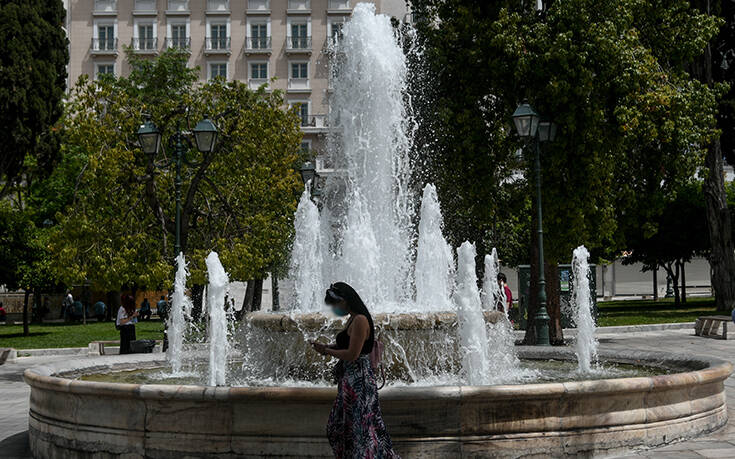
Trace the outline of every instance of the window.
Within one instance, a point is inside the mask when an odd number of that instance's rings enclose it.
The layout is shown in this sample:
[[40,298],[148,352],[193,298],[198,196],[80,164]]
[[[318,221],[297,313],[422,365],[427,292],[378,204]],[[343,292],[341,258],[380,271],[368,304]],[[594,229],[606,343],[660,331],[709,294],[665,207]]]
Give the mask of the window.
[[307,23],[291,23],[291,32],[292,48],[297,49],[307,49],[309,46],[307,34]]
[[308,79],[308,63],[291,63],[291,78],[298,79]]
[[267,28],[268,28],[266,23],[255,23],[250,25],[251,31],[251,47],[254,49],[265,49],[269,48],[268,43]]
[[309,106],[308,102],[301,102],[298,111],[299,109],[299,115],[301,119],[301,126],[308,126],[309,124]]
[[248,9],[251,10],[268,10],[270,6],[269,4],[269,0],[249,0],[248,3]]
[[98,79],[106,75],[114,76],[115,72],[114,71],[114,63],[98,63],[96,66],[96,78]]
[[210,73],[209,78],[213,79],[217,77],[227,78],[227,63],[210,63]]
[[170,46],[174,48],[184,49],[189,47],[188,45],[187,28],[186,24],[171,24],[171,39]]
[[339,41],[343,38],[343,32],[344,22],[332,22],[330,25],[330,36],[329,34],[330,42],[333,44]]
[[151,50],[155,49],[155,43],[152,24],[138,24],[138,38],[137,49],[142,50]]
[[302,141],[301,144],[301,150],[304,154],[308,154],[311,150],[311,142],[309,141]]
[[298,9],[302,10],[309,9],[310,7],[310,0],[289,0],[288,3],[288,9],[294,9],[294,10]]
[[109,24],[105,25],[98,25],[98,44],[97,49],[102,50],[115,50],[115,41],[114,26]]
[[228,49],[227,36],[227,24],[210,24],[210,31],[211,35],[210,48],[213,49]]
[[253,79],[268,79],[268,66],[267,62],[261,62],[259,63],[250,63],[250,77]]

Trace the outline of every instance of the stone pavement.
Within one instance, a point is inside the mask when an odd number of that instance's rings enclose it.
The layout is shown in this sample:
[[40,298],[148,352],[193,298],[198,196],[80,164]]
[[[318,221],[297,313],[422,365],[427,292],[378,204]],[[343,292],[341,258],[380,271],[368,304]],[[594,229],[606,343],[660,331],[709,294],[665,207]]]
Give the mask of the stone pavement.
[[[22,380],[22,373],[25,368],[50,362],[80,357],[72,357],[68,356],[40,356],[19,358],[17,363],[0,365],[0,458],[30,458],[27,446],[27,417],[29,389]],[[693,328],[629,333],[598,333],[601,348],[610,350],[621,349],[631,349],[647,351],[666,351],[683,354],[703,354],[735,361],[735,340],[727,341],[693,336]],[[726,427],[710,435],[652,450],[642,451],[633,451],[619,458],[685,459],[690,458],[735,458],[735,378],[731,377],[726,381],[727,391],[728,410],[731,421]]]

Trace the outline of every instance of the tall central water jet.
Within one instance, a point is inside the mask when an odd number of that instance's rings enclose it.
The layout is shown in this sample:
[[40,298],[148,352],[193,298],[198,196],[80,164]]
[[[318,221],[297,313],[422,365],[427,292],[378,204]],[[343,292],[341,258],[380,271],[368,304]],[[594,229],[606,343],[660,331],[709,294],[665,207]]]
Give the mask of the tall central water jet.
[[504,289],[500,288],[497,279],[499,272],[499,262],[496,248],[492,248],[491,254],[485,254],[484,265],[483,290],[482,295],[482,305],[484,310],[496,310],[498,305],[501,304],[505,307],[506,301]]
[[226,384],[226,371],[229,352],[228,329],[228,321],[225,306],[225,297],[229,280],[228,276],[224,269],[216,252],[211,252],[206,259],[209,281],[207,292],[207,306],[209,314],[209,386],[221,386]]
[[321,300],[320,295],[323,289],[322,268],[323,247],[320,225],[320,219],[318,207],[311,199],[311,182],[305,184],[305,189],[301,196],[295,216],[295,234],[292,255],[290,262],[290,276],[294,284],[294,308],[301,311],[317,311],[321,306]]
[[580,372],[587,373],[591,371],[593,362],[597,359],[598,342],[595,336],[595,325],[592,313],[592,300],[589,279],[589,269],[588,259],[590,255],[588,251],[583,245],[574,250],[572,263],[573,275],[573,293],[574,319],[577,328],[576,347],[576,352],[578,359],[578,367]]
[[430,309],[447,310],[451,308],[451,293],[453,280],[454,264],[452,249],[445,239],[442,233],[443,221],[436,189],[433,184],[427,184],[424,189],[420,213],[419,233],[415,268],[416,302],[420,305]]
[[167,333],[168,343],[167,358],[171,362],[173,375],[180,373],[182,368],[184,337],[187,325],[187,318],[191,315],[192,304],[185,292],[188,273],[185,259],[183,253],[179,253],[176,259],[177,267],[175,277],[171,308],[167,324]]

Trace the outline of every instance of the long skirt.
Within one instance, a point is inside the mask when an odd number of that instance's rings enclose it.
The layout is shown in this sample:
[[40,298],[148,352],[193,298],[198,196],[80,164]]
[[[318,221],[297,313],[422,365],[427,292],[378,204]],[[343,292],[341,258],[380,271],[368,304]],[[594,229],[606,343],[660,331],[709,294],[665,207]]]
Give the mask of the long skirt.
[[135,329],[135,325],[131,324],[120,326],[120,347],[119,354],[128,354],[132,353],[131,342],[136,339]]
[[383,420],[378,397],[378,391],[375,378],[367,355],[361,355],[355,362],[344,362],[344,374],[338,382],[338,394],[330,414],[327,429],[327,436],[336,458],[341,459],[400,459],[397,453],[393,451],[392,442]]

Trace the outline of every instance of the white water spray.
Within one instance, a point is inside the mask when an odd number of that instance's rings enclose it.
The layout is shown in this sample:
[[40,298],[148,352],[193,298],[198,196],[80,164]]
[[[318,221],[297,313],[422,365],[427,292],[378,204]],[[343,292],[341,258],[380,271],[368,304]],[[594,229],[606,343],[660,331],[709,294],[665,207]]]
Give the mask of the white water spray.
[[225,297],[229,281],[228,276],[224,269],[216,252],[211,252],[206,259],[209,281],[207,292],[207,306],[209,313],[209,386],[223,386],[226,382],[226,368],[229,351],[227,314],[225,308]]
[[416,302],[426,309],[441,310],[449,310],[451,306],[451,293],[454,270],[454,262],[452,249],[445,239],[442,233],[443,221],[436,189],[433,184],[427,184],[424,189],[421,206],[417,254],[415,266]]
[[187,327],[187,321],[190,316],[192,307],[192,303],[185,291],[188,274],[187,265],[183,253],[179,253],[176,259],[177,267],[174,284],[174,289],[170,311],[167,324],[167,335],[168,343],[167,358],[171,364],[173,375],[181,373],[183,356],[184,338]]
[[302,311],[317,311],[321,306],[321,300],[320,295],[323,288],[322,270],[323,266],[323,247],[320,224],[320,217],[318,207],[311,201],[311,183],[307,183],[298,205],[295,217],[295,234],[290,264],[290,276],[294,284],[293,308]]
[[489,364],[487,356],[487,348],[488,340],[484,317],[477,282],[475,263],[476,250],[474,245],[466,240],[457,251],[458,260],[457,279],[457,285],[453,297],[457,309],[460,343],[463,362],[463,372],[469,385],[485,385],[489,374]]
[[592,301],[589,280],[589,266],[588,262],[589,252],[583,245],[574,250],[572,263],[573,277],[573,295],[572,302],[574,306],[574,319],[577,328],[576,347],[576,352],[578,360],[578,368],[580,372],[587,373],[591,371],[593,363],[597,360],[597,352],[598,344],[595,334],[595,325],[592,313]]
[[484,260],[484,275],[483,280],[482,303],[483,309],[488,310],[496,310],[499,303],[505,305],[506,300],[504,290],[498,284],[497,277],[499,273],[499,262],[496,248],[493,248],[490,254],[486,254]]

